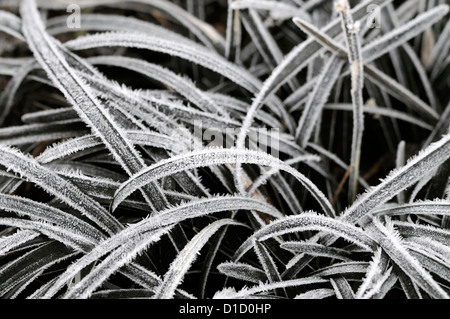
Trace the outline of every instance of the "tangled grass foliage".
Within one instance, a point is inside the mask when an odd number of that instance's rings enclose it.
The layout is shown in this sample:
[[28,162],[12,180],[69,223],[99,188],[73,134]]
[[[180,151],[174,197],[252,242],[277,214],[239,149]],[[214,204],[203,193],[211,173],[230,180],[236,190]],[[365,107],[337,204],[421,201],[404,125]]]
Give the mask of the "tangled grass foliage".
[[5,298],[300,298],[361,299],[448,298],[450,294],[450,41],[449,7],[444,0],[422,1],[363,0],[359,1],[283,0],[148,0],[116,1],[0,0],[0,297]]

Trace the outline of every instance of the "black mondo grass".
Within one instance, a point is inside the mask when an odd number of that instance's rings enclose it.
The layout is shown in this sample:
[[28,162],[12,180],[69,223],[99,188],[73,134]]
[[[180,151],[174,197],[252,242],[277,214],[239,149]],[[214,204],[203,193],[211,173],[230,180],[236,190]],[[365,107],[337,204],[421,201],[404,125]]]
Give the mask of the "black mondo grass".
[[128,299],[135,298],[164,299],[247,298],[312,299],[444,299],[450,298],[450,35],[449,1],[341,0],[329,1],[267,0],[173,0],[100,1],[0,0],[0,297],[4,299]]

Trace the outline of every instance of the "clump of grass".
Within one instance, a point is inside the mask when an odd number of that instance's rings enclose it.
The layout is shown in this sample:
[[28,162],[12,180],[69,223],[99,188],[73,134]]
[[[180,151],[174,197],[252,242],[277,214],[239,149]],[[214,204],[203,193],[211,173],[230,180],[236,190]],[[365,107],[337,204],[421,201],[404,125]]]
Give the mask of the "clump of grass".
[[449,251],[450,173],[449,29],[448,5],[443,2],[373,0],[351,1],[215,1],[118,0],[78,1],[82,18],[76,29],[70,27],[66,3],[49,0],[0,1],[0,228],[0,295],[4,298],[331,298],[448,298],[450,293]]

